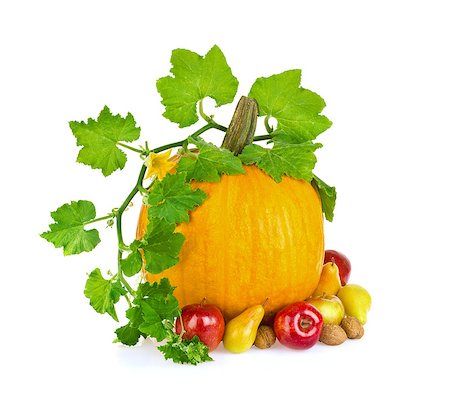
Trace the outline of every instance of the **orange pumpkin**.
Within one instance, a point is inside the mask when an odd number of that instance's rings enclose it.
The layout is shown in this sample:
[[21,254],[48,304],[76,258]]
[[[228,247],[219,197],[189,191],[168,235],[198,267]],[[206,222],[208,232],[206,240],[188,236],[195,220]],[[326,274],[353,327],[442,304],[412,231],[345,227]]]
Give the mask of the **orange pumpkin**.
[[[179,264],[158,275],[146,274],[147,279],[152,282],[167,276],[173,286],[177,286],[175,293],[181,307],[187,304],[198,303],[205,297],[209,303],[219,305],[227,321],[252,305],[261,304],[268,298],[265,308],[268,316],[286,305],[309,297],[317,287],[323,263],[324,249],[323,220],[320,197],[310,183],[286,177],[279,184],[255,166],[245,166],[246,175],[223,175],[218,183],[192,182],[193,188],[200,188],[208,194],[207,201],[191,212],[189,223],[180,224],[177,228],[186,238],[180,254]],[[142,238],[147,224],[147,211],[144,205],[140,214],[137,231],[137,239]]]

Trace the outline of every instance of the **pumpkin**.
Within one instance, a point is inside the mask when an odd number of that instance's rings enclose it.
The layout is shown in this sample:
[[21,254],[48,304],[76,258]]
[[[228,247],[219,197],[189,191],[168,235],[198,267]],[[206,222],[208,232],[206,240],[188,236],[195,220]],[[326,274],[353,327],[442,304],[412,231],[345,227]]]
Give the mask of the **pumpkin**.
[[[145,274],[149,282],[159,281],[163,277],[168,277],[172,285],[177,287],[174,293],[181,307],[193,303],[199,303],[205,298],[210,303],[219,306],[228,321],[250,306],[264,303],[267,318],[286,305],[307,298],[314,292],[319,280],[323,263],[324,251],[323,217],[320,197],[312,185],[306,181],[285,177],[278,183],[254,165],[245,167],[245,175],[223,175],[218,183],[192,182],[192,187],[201,189],[208,194],[208,200],[191,212],[189,223],[182,223],[176,229],[187,238],[180,253],[179,264],[157,275]],[[143,237],[147,223],[147,208],[143,205],[138,222],[137,239]]]

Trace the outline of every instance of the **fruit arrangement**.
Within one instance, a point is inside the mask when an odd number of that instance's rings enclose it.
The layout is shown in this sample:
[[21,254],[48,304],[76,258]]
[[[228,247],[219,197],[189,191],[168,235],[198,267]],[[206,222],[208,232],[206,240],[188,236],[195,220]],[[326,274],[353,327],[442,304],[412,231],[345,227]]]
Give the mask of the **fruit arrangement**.
[[[368,292],[359,285],[351,284],[344,286],[336,262],[324,263],[319,284],[321,291],[316,290],[312,296],[304,301],[299,301],[286,306],[277,312],[273,323],[267,324],[261,324],[265,313],[265,308],[269,299],[264,303],[250,307],[232,319],[225,325],[220,311],[217,306],[200,304],[186,306],[182,310],[181,316],[177,318],[177,333],[181,333],[180,323],[182,319],[189,337],[198,336],[200,340],[208,346],[211,351],[223,340],[224,348],[231,352],[240,353],[248,350],[253,346],[262,349],[270,348],[278,340],[282,345],[294,349],[309,349],[319,342],[328,345],[339,345],[348,339],[360,339],[364,334],[364,325],[367,319],[367,313],[370,309],[371,298]],[[344,257],[348,266],[343,272],[347,283],[350,270],[350,261],[337,251],[333,251],[335,256]],[[204,322],[204,318],[214,320],[220,320],[220,322]],[[188,323],[194,319],[194,323]]]
[[[301,71],[296,69],[256,79],[247,96],[240,97],[228,128],[216,122],[212,114],[206,114],[203,103],[205,98],[212,98],[218,107],[233,102],[239,85],[219,47],[213,46],[205,56],[183,49],[173,50],[171,74],[158,80],[156,86],[165,109],[163,116],[181,127],[189,127],[202,119],[206,123],[181,140],[150,149],[148,141],[135,145],[140,138],[140,129],[132,115],[114,115],[106,105],[96,119],[70,122],[70,128],[80,148],[77,161],[101,172],[106,177],[124,168],[127,161],[126,152],[136,154],[143,162],[137,178],[123,202],[104,215],[97,216],[95,205],[86,199],[64,204],[50,214],[54,221],[41,236],[68,255],[92,251],[100,242],[99,232],[91,224],[103,221],[117,233],[116,265],[104,275],[98,267],[89,273],[84,292],[94,310],[101,314],[108,314],[118,323],[117,304],[121,300],[128,308],[125,313],[126,322],[115,330],[115,341],[131,347],[147,336],[160,343],[157,349],[174,362],[194,364],[211,360],[210,354],[221,342],[229,352],[240,353],[252,347],[269,348],[277,341],[290,348],[307,349],[319,341],[334,346],[348,338],[361,338],[371,298],[364,288],[348,283],[351,270],[350,261],[341,252],[324,250],[323,219],[333,220],[337,191],[313,173],[316,161],[315,150],[323,145],[314,140],[332,124],[322,113],[325,103],[319,95],[300,86]],[[124,214],[138,195],[142,203],[134,242],[124,241],[122,229]],[[202,135],[210,130],[225,134],[220,146],[205,140]],[[257,123],[262,118],[266,133],[256,136]]]

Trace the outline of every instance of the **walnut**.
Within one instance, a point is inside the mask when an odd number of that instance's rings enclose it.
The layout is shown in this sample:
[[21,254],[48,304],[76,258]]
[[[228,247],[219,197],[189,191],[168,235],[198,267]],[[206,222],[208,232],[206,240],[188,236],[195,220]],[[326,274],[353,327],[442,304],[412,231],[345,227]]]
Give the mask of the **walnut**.
[[257,348],[264,349],[270,348],[275,342],[276,340],[276,336],[274,331],[271,326],[264,325],[260,325],[258,328],[256,338],[254,344]]

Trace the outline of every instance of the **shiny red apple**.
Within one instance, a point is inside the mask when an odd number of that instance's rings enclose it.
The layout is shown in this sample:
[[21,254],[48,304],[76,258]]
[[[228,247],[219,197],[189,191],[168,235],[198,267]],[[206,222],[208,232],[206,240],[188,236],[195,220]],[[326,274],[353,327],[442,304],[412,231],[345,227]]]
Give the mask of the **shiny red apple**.
[[325,253],[324,264],[328,262],[335,262],[339,269],[339,274],[342,286],[345,286],[348,282],[350,277],[351,269],[351,264],[348,258],[343,254],[337,251],[333,250],[326,250]]
[[[183,339],[191,339],[196,336],[212,351],[221,343],[224,334],[225,324],[223,316],[220,310],[217,306],[210,304],[202,303],[198,304],[193,304],[183,307],[181,316],[183,325],[185,331],[183,335]],[[175,326],[177,335],[182,333],[182,324],[180,318],[178,316]]]
[[311,304],[302,301],[289,305],[278,312],[275,318],[274,325],[274,330],[278,340],[285,346],[296,349],[308,349],[317,343],[320,337],[323,324],[323,319],[321,313]]

